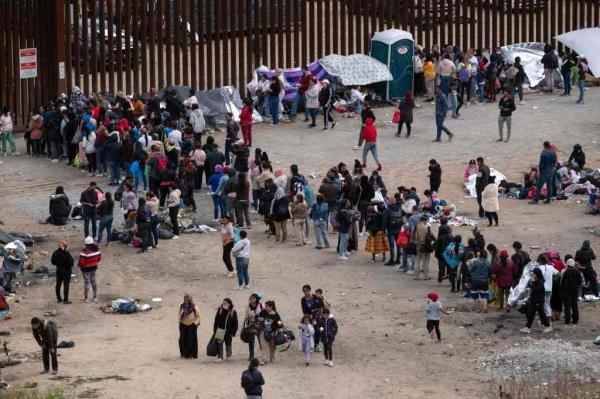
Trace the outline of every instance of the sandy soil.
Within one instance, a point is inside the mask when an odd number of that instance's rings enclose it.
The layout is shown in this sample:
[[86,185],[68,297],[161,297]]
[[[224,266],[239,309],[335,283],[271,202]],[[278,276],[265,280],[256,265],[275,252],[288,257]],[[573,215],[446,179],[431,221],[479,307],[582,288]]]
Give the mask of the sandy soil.
[[[296,346],[278,356],[278,363],[261,368],[266,380],[265,398],[295,397],[308,388],[315,398],[404,398],[488,396],[493,388],[490,376],[479,371],[476,360],[525,340],[516,330],[524,325],[524,317],[515,311],[508,314],[492,311],[485,315],[469,313],[463,298],[450,293],[447,281],[440,287],[435,281],[419,282],[379,263],[373,264],[362,250],[345,263],[338,262],[333,251],[316,251],[309,247],[273,246],[263,233],[262,223],[257,219],[249,237],[254,244],[250,268],[252,289],[275,301],[285,323],[294,328],[300,316],[301,285],[308,283],[323,289],[341,328],[334,348],[335,368],[324,368],[317,353],[310,367],[305,367]],[[234,279],[225,279],[218,236],[214,234],[185,235],[178,241],[162,242],[158,251],[136,256],[130,248],[117,244],[103,249],[103,259],[97,275],[102,303],[117,297],[162,298],[164,302],[148,313],[129,315],[105,315],[95,305],[78,303],[83,287],[81,277],[72,282],[72,306],[55,305],[53,281],[17,289],[23,297],[14,319],[0,322],[0,330],[10,330],[9,349],[31,357],[39,351],[30,333],[29,319],[56,308],[60,339],[76,341],[76,348],[59,350],[60,377],[39,377],[40,359],[4,369],[1,377],[13,384],[36,380],[41,389],[60,383],[82,397],[123,398],[241,398],[240,373],[246,366],[247,348],[236,336],[232,361],[216,365],[202,353],[210,336],[214,314],[223,297],[230,297],[241,310],[250,293],[233,291]],[[582,143],[590,165],[600,166],[597,110],[600,103],[600,90],[591,89],[585,106],[575,106],[573,98],[531,95],[528,104],[519,108],[513,119],[513,137],[510,144],[496,144],[497,105],[471,106],[463,111],[463,119],[447,122],[456,137],[452,143],[434,144],[433,106],[425,105],[416,111],[412,138],[394,138],[390,108],[377,110],[384,180],[388,186],[415,185],[421,192],[426,184],[427,159],[437,158],[443,169],[442,197],[457,205],[459,213],[476,219],[476,202],[465,198],[461,186],[464,162],[480,155],[515,182],[538,158],[542,141],[548,139],[559,146],[559,158],[568,157],[572,144]],[[90,179],[68,166],[22,157],[7,157],[0,167],[0,216],[4,229],[50,234],[50,241],[33,247],[34,266],[49,264],[49,258],[39,251],[51,252],[59,238],[67,237],[75,254],[83,240],[82,223],[75,221],[62,228],[37,224],[47,211],[47,195],[60,183],[74,200]],[[583,214],[586,198],[533,207],[522,201],[500,199],[500,228],[482,228],[486,239],[504,250],[517,238],[528,247],[555,248],[562,254],[571,253],[587,238],[598,249],[600,239],[589,232],[598,227],[598,219]],[[350,149],[356,140],[358,121],[336,118],[341,121],[333,131],[309,130],[300,122],[275,128],[266,125],[255,128],[255,144],[267,151],[278,167],[286,168],[297,161],[303,173],[318,171],[323,175],[328,167],[342,160],[349,164],[360,154]],[[197,361],[181,360],[178,356],[176,311],[184,292],[192,294],[204,317],[199,331],[200,357]],[[438,291],[444,306],[458,309],[442,321],[443,344],[432,344],[425,331],[425,295],[432,290]],[[552,336],[587,344],[597,335],[595,305],[583,305],[581,326],[574,331],[558,324]],[[208,222],[211,207],[204,191],[196,197],[201,203],[200,215]],[[468,227],[454,230],[468,236]],[[529,339],[543,339],[538,331]],[[36,281],[29,271],[26,279]],[[107,179],[97,178],[105,186]]]

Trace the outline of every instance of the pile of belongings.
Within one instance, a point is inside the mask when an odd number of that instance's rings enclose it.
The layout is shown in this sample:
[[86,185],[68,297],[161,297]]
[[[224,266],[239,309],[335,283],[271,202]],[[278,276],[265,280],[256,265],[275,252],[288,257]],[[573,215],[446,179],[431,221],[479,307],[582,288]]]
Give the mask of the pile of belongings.
[[[477,175],[473,174],[469,176],[468,181],[464,183],[465,190],[468,194],[465,198],[477,198],[476,187],[476,181]],[[502,181],[506,181],[506,177],[503,174],[496,170],[490,167],[490,176],[495,176],[495,184],[500,185]]]
[[143,312],[148,311],[152,309],[151,305],[143,303],[141,303],[137,300],[129,298],[125,299],[119,298],[114,300],[109,304],[104,305],[101,309],[105,313],[110,313],[129,314],[137,312]]

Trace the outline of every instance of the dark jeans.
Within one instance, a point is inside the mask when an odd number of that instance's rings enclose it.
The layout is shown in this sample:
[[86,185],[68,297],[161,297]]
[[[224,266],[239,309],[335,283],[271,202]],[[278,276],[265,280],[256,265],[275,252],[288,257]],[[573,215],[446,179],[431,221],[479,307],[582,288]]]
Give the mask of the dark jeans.
[[594,271],[593,267],[589,266],[588,266],[584,268],[583,268],[582,272],[588,286],[589,292],[595,296],[598,296],[598,285],[596,272]]
[[387,232],[388,244],[389,242],[390,255],[389,262],[392,263],[394,262],[395,256],[396,253],[399,252],[400,248],[397,248],[396,241],[399,234],[399,231],[394,231]]
[[[56,272],[56,284],[55,288],[56,296],[58,301],[65,300],[63,301],[68,301],[70,280],[71,276],[71,271],[67,272]],[[63,295],[61,298],[61,286],[65,287],[63,288]]]
[[196,167],[194,174],[194,188],[197,190],[201,189],[202,185],[202,178],[204,171],[204,165],[200,165]]
[[179,210],[179,206],[175,205],[177,206],[169,207],[169,214],[172,227],[172,231],[175,236],[179,236],[179,227],[177,218]]
[[160,222],[159,219],[158,215],[155,215],[150,217],[150,236],[151,240],[150,243],[152,247],[157,247],[159,238],[158,233],[158,227]]
[[481,204],[482,202],[482,191],[477,190],[476,193],[477,197],[477,201],[479,208],[479,217],[484,217],[485,213]]
[[218,354],[218,358],[224,359],[223,358],[223,344],[225,344],[226,349],[226,353],[225,353],[227,358],[230,358],[232,354],[232,337],[226,333],[224,339],[224,341],[217,341]]
[[32,147],[32,151],[33,155],[40,155],[41,153],[41,139],[32,139],[31,142]]
[[106,229],[107,233],[107,241],[109,244],[112,240],[112,230],[113,216],[111,215],[107,215],[109,216],[104,216],[100,218],[97,240],[99,244],[102,240],[102,235],[104,230]]
[[443,115],[437,115],[436,113],[436,140],[441,140],[441,135],[443,130],[448,136],[451,136],[452,134],[449,129],[447,129],[444,125],[445,116]]
[[401,135],[403,126],[405,123],[407,127],[407,137],[409,137],[411,133],[411,123],[407,122],[400,121],[398,125],[397,134],[399,136]]
[[570,95],[572,85],[571,84],[571,75],[570,71],[566,73],[562,73],[564,85],[564,94]]
[[316,126],[316,118],[318,110],[319,109],[314,108],[310,108],[309,110],[309,114],[311,119],[311,125],[309,126]]
[[547,189],[547,194],[545,202],[549,203],[553,194],[553,189],[554,185],[553,179],[554,175],[552,172],[547,174],[541,174],[536,184],[536,189],[535,202],[539,201],[541,194],[541,190],[545,182]]
[[87,154],[86,152],[86,156],[88,161],[87,169],[89,173],[95,173],[97,169],[96,158],[96,153]]
[[222,257],[223,261],[229,272],[233,272],[234,269],[232,264],[231,255],[231,251],[234,245],[233,241],[232,241],[224,245],[223,246],[223,253]]
[[236,217],[237,223],[239,227],[244,227],[244,218],[247,226],[251,226],[249,215],[249,202],[246,200],[236,200]]
[[457,270],[448,268],[447,272],[449,280],[451,284],[451,288],[453,292],[454,291],[459,290],[459,285],[461,284],[457,284]]
[[498,222],[498,216],[497,212],[485,212],[486,218],[487,216],[488,222],[491,226],[493,220],[497,226]]
[[236,267],[238,283],[239,286],[245,285],[248,286],[249,284],[249,275],[248,271],[249,263],[249,258],[245,257],[236,257]]
[[443,279],[446,274],[446,264],[444,258],[443,260],[443,256],[440,256],[438,259],[438,279],[437,281],[441,283]]
[[255,211],[259,210],[258,209],[259,201],[262,194],[262,193],[261,189],[253,189],[252,192],[252,206],[253,206]]
[[44,369],[45,371],[49,371],[50,367],[50,358],[51,356],[52,364],[52,370],[54,371],[58,371],[57,350],[56,348],[52,348],[54,353],[50,353],[50,348],[45,348],[47,349],[42,349],[43,361]]
[[323,342],[324,351],[324,356],[326,360],[332,361],[333,359],[333,355],[332,348],[333,342],[331,342],[327,343]]
[[328,106],[324,106],[322,107],[324,116],[324,128],[328,128],[328,122],[335,123],[333,117],[331,116],[332,106],[330,105]]
[[109,169],[111,181],[113,183],[117,183],[119,182],[120,174],[119,166],[120,166],[118,161],[107,161],[108,171]]
[[570,294],[562,293],[564,307],[565,317],[565,324],[571,324],[569,323],[577,324],[579,320],[578,297],[576,291],[574,294]]
[[160,185],[160,181],[157,179],[150,177],[149,178],[149,188],[155,195],[159,195]]
[[[250,335],[248,340],[249,354],[249,358],[254,358],[255,340],[255,335],[251,334],[253,335]],[[259,344],[260,346],[260,341]]]
[[428,333],[431,333],[435,328],[436,335],[439,341],[440,339],[441,341],[441,334],[439,326],[440,321],[438,320],[427,320],[426,326]]
[[546,315],[544,311],[544,302],[529,302],[526,317],[527,315],[527,319],[526,328],[530,328],[533,322],[536,311],[543,325],[547,327],[550,325]]
[[97,228],[96,221],[96,215],[95,210],[91,213],[83,212],[84,226],[84,233],[85,237],[86,237],[90,236],[89,231],[89,225],[91,221],[92,229],[92,237],[96,237]]

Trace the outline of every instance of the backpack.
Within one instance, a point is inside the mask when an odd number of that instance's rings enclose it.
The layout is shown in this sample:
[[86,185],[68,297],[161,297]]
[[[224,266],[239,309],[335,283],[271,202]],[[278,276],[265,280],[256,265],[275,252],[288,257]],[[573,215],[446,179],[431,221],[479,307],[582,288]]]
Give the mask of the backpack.
[[233,230],[233,242],[236,243],[241,240],[240,235],[240,229],[238,227],[234,227]]
[[398,210],[392,210],[390,214],[390,226],[395,228],[400,227],[403,225],[403,213],[401,209],[396,209]]
[[162,172],[162,171],[166,170],[167,166],[167,159],[161,156],[156,158],[157,160],[157,168],[158,172]]
[[422,247],[423,252],[430,253],[434,252],[435,248],[436,239],[434,235],[431,232],[431,230],[429,226],[427,229],[426,239],[425,237],[425,242]]
[[469,82],[470,76],[470,72],[467,66],[462,66],[464,67],[459,70],[458,76],[461,83],[465,83]]
[[251,391],[255,389],[256,387],[256,383],[252,375],[252,374],[249,370],[245,370],[242,374],[241,379],[241,387],[246,391]]

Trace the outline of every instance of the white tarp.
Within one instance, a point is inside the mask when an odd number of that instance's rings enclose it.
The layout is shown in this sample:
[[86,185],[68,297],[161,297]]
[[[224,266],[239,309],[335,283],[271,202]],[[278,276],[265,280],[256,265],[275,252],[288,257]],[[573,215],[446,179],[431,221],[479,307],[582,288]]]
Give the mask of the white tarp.
[[[476,189],[476,180],[477,174],[472,174],[474,175],[469,176],[469,181],[464,184],[465,188],[468,193],[467,198],[477,198]],[[495,176],[495,182],[498,186],[502,180],[506,180],[506,178],[503,174],[492,168],[490,168],[490,176]]]
[[[544,68],[541,60],[544,55],[544,50],[545,44],[532,42],[533,43],[520,43],[501,47],[502,54],[507,61],[512,64],[516,57],[520,57],[525,73],[529,82],[530,87],[535,87],[544,82],[545,77],[544,72]],[[555,71],[555,80],[561,81],[561,75],[559,71]]]
[[589,28],[573,31],[556,36],[556,39],[579,54],[584,56],[587,60],[590,71],[596,76],[600,76],[600,28],[596,27],[597,28]]
[[328,74],[338,77],[344,86],[363,85],[368,85],[374,83],[385,81],[389,81],[394,78],[386,65],[371,57],[363,54],[356,54],[345,56],[335,54],[331,54],[323,58],[318,61]]

